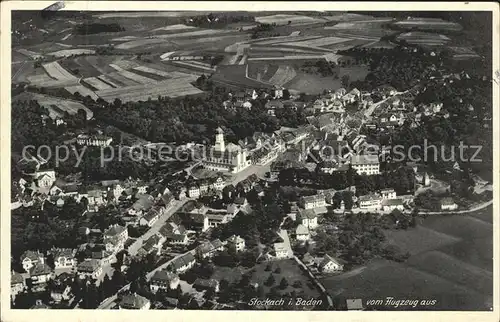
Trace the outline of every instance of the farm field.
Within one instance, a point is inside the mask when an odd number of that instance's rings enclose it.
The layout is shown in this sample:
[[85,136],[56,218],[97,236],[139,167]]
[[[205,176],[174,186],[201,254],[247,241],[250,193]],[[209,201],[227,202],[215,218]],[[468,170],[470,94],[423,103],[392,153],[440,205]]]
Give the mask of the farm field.
[[246,77],[246,65],[228,65],[226,66],[219,66],[214,74],[212,75],[211,80],[216,83],[220,83],[230,87],[239,88],[270,88],[271,85]]
[[177,24],[175,25],[171,25],[163,27],[161,27],[151,30],[152,32],[159,31],[178,31],[185,30],[196,29],[196,27],[184,25],[185,24]]
[[82,85],[72,85],[74,86],[70,86],[64,87],[67,91],[73,94],[77,92],[84,97],[89,96],[93,99],[97,101],[98,97],[95,92]]
[[387,241],[410,253],[410,257],[404,264],[385,260],[375,260],[360,268],[340,275],[324,278],[323,283],[333,297],[343,298],[384,299],[387,295],[395,298],[436,299],[437,303],[435,306],[417,309],[440,310],[489,310],[492,306],[493,236],[492,217],[492,206],[471,215],[443,216],[429,216],[416,228],[405,231],[386,231]]
[[463,28],[457,23],[450,22],[439,19],[429,18],[410,18],[410,19],[399,21],[393,24],[395,26],[402,29],[407,29],[416,30],[414,29],[423,30],[431,30],[454,31],[458,31]]
[[111,86],[107,83],[106,83],[99,79],[95,77],[89,77],[91,78],[87,78],[83,79],[84,82],[90,85],[97,90],[102,90],[106,89],[113,88],[113,86]]
[[323,19],[306,16],[296,15],[281,14],[272,15],[256,17],[255,20],[260,23],[270,24],[283,25],[293,24],[316,23],[320,23],[325,21]]
[[53,119],[57,117],[64,117],[64,112],[68,112],[71,116],[77,114],[78,110],[83,109],[87,114],[87,119],[90,120],[93,116],[93,112],[81,103],[76,101],[65,99],[60,98],[52,96],[35,93],[24,93],[12,99],[14,100],[21,101],[32,100],[36,100],[42,107],[46,108],[49,112],[49,116]]
[[409,32],[401,34],[396,38],[399,40],[404,40],[412,44],[437,45],[443,45],[450,41],[450,38],[443,35],[431,33],[421,32]]
[[107,101],[111,102],[118,98],[124,102],[133,101],[146,101],[149,97],[156,98],[160,96],[176,97],[180,96],[193,95],[204,93],[192,85],[185,79],[182,78],[175,81],[169,80],[159,82],[135,85],[121,88],[104,90],[95,92],[97,95]]

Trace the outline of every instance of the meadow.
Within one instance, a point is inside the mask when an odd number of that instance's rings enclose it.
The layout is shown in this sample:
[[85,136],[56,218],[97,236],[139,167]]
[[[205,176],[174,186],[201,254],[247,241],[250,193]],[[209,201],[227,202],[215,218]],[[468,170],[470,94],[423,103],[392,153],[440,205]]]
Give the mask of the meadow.
[[[437,299],[437,305],[415,308],[419,310],[489,310],[492,306],[493,282],[493,240],[492,207],[468,215],[446,216],[429,216],[418,227],[405,230],[394,230],[386,231],[387,243],[398,246],[403,252],[409,252],[411,256],[407,261],[400,263],[378,259],[354,270],[337,276],[326,277],[322,281],[327,289],[334,298],[384,299],[388,296],[401,299]],[[392,308],[383,306],[377,309],[388,310]],[[399,308],[405,310],[414,308]]]

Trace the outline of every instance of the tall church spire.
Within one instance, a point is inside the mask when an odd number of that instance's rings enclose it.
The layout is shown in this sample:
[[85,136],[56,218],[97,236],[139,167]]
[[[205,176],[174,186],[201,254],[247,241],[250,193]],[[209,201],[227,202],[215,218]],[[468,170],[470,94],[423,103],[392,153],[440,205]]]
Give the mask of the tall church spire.
[[223,132],[222,128],[218,127],[216,130],[215,141],[215,150],[218,151],[223,152],[224,150],[225,152],[224,130]]

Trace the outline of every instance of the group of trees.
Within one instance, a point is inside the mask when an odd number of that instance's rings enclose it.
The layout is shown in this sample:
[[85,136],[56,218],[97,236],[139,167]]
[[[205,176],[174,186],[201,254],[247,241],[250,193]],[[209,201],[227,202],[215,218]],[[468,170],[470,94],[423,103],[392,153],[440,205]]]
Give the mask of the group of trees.
[[83,35],[103,33],[115,32],[126,31],[123,27],[118,24],[114,23],[107,24],[101,23],[84,23],[74,27],[74,33],[79,35]]

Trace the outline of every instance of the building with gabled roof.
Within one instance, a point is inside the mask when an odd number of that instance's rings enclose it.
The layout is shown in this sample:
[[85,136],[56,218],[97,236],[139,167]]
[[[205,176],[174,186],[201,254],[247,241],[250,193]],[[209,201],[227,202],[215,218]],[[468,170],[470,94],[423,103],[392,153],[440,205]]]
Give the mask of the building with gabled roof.
[[319,268],[321,272],[327,273],[343,271],[344,263],[344,262],[327,254],[326,254],[323,259],[319,265]]
[[180,279],[178,275],[174,273],[170,272],[166,270],[158,270],[153,275],[150,280],[150,288],[153,293],[156,293],[159,289],[165,290],[172,289],[176,289],[180,283]]
[[119,308],[121,309],[134,310],[148,310],[150,309],[151,303],[148,299],[142,296],[135,293],[132,294],[124,295],[121,300],[119,304]]

